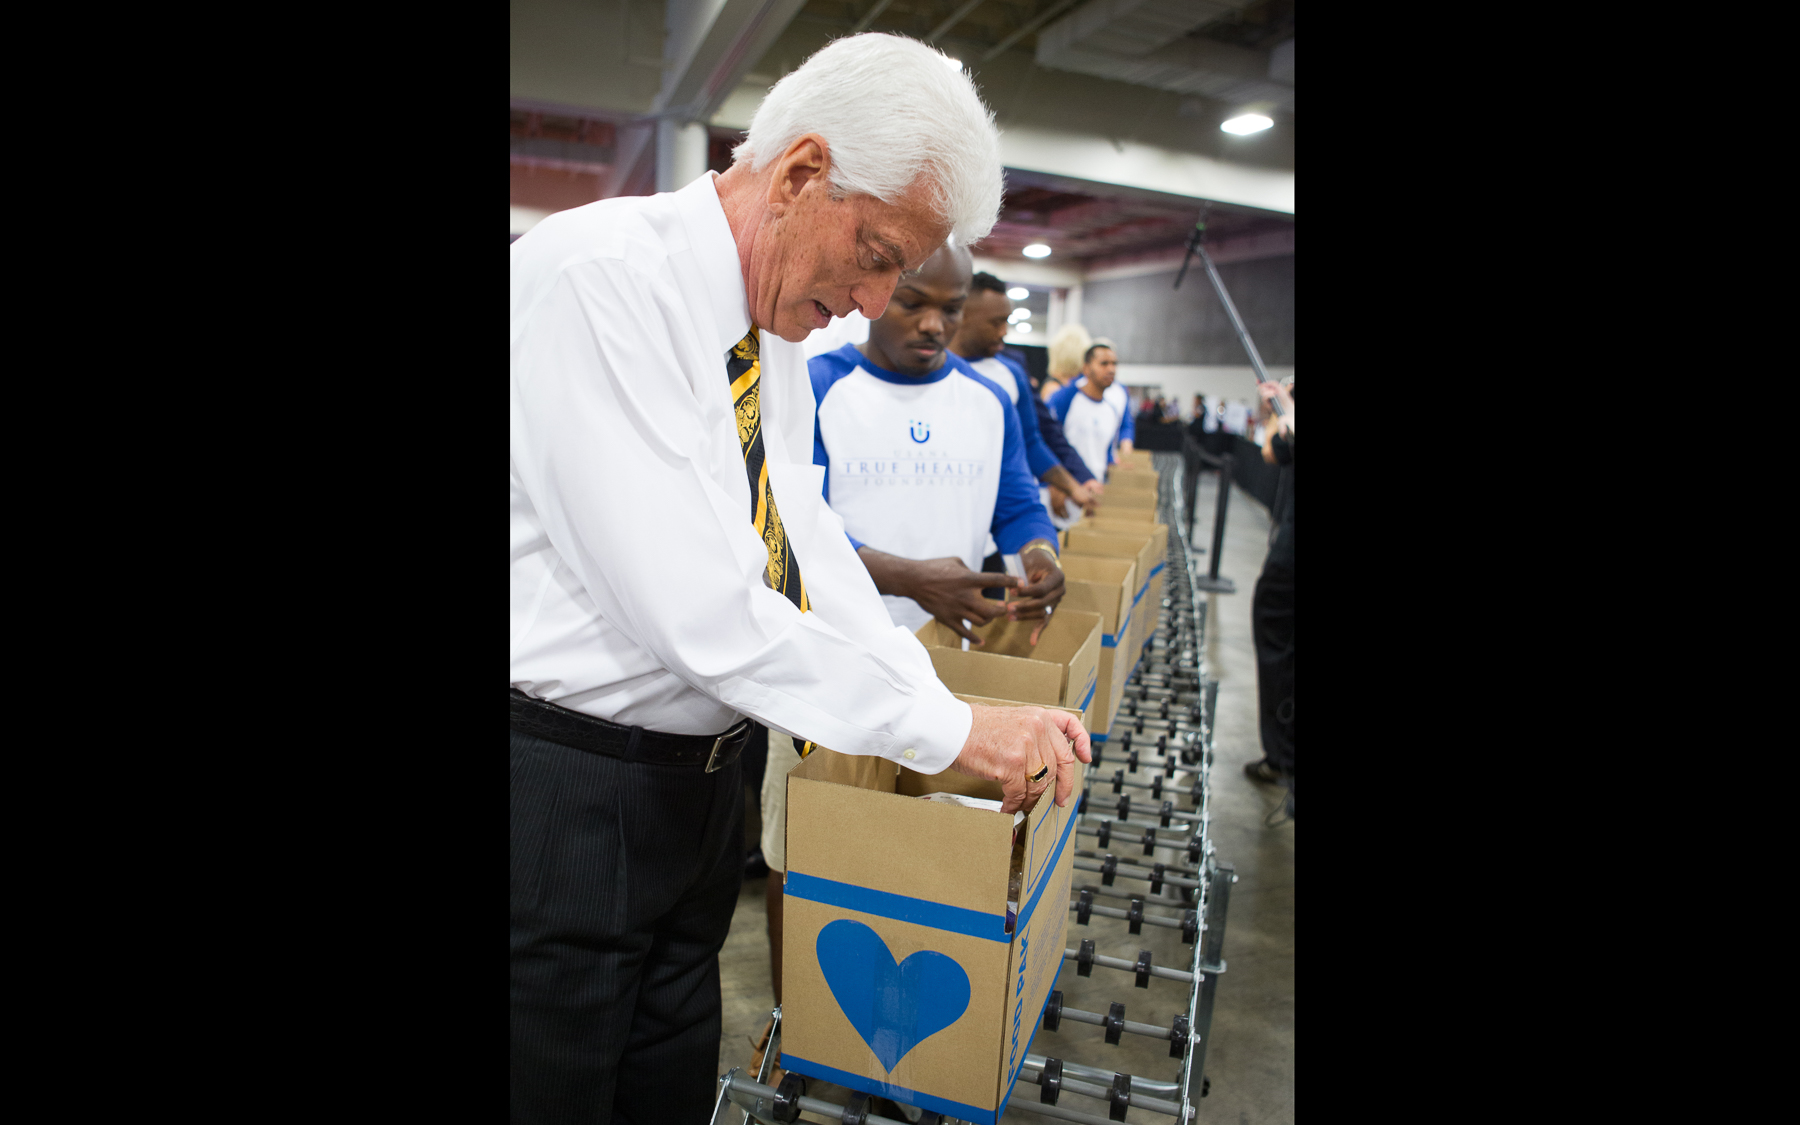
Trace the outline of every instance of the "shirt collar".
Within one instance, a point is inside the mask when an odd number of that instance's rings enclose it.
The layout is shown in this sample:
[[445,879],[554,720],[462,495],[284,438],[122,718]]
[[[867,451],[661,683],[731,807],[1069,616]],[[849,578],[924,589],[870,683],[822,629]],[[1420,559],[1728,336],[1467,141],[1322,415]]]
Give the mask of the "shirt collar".
[[737,247],[715,187],[716,173],[711,171],[674,193],[675,206],[689,235],[690,245],[700,265],[719,338],[715,345],[716,352],[723,354],[742,340],[752,324]]
[[856,364],[880,380],[894,384],[911,386],[926,385],[941,381],[966,362],[946,349],[946,362],[928,376],[920,377],[894,372],[879,366],[865,356],[855,344],[846,344],[845,348]]

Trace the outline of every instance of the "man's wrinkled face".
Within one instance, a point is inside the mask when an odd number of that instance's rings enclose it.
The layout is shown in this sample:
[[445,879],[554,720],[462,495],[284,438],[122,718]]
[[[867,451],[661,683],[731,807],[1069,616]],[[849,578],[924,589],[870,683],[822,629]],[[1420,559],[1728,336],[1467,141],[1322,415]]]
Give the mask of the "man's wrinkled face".
[[1112,385],[1116,377],[1117,359],[1112,349],[1103,347],[1095,349],[1091,358],[1082,368],[1083,374],[1095,385],[1103,391]]
[[937,371],[945,362],[946,350],[960,327],[971,276],[968,259],[945,247],[933,255],[917,272],[901,279],[880,318],[871,323],[867,356],[882,367],[902,374],[923,375]]
[[836,318],[857,310],[872,320],[881,317],[903,273],[920,265],[948,237],[948,228],[914,193],[891,205],[866,195],[833,196],[821,177],[806,183],[776,233],[767,292],[759,293],[757,321],[786,340],[796,343]]
[[985,358],[993,356],[1002,348],[1014,305],[1005,293],[983,289],[974,291],[964,305],[959,347],[968,346],[970,358]]

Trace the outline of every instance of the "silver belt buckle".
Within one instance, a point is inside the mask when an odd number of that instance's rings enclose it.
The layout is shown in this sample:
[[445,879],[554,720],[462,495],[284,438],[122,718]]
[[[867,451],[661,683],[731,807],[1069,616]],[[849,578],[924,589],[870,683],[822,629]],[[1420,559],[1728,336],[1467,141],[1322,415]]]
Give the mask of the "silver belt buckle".
[[745,720],[716,738],[704,771],[708,773],[715,772],[725,764],[720,760],[721,751],[727,743],[747,731],[748,720]]

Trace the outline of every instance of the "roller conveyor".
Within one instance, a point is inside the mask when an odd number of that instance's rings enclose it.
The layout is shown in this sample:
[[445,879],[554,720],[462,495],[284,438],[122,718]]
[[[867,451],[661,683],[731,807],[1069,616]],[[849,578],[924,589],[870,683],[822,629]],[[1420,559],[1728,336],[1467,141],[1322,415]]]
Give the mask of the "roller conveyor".
[[[1196,1120],[1197,1104],[1209,1089],[1204,1063],[1218,978],[1226,969],[1221,950],[1234,868],[1218,859],[1207,829],[1218,681],[1205,676],[1206,602],[1187,552],[1180,455],[1156,453],[1160,481],[1158,519],[1170,528],[1161,619],[1142,648],[1107,738],[1096,737],[1080,786],[1074,868],[1100,881],[1077,880],[1070,903],[1072,942],[1085,926],[1095,935],[1062,952],[1079,977],[1091,977],[1096,966],[1131,989],[1182,988],[1187,996],[1181,1011],[1167,1026],[1126,1019],[1126,1002],[1112,1000],[1103,1014],[1065,1006],[1062,990],[1052,990],[1039,1023],[1041,1029],[1019,1071],[1007,1111],[1090,1125],[1124,1121],[1128,1108],[1158,1113],[1185,1125]],[[722,1077],[712,1125],[767,1125],[794,1121],[802,1110],[853,1125],[957,1125],[953,1119],[926,1111],[918,1122],[896,1121],[867,1112],[867,1095],[857,1094],[845,1106],[805,1096],[801,1076],[787,1074],[777,1087],[766,1086],[779,1050],[780,1008],[761,1074],[751,1076],[735,1068]],[[1165,1041],[1179,1066],[1174,1078],[1127,1074],[1096,1064],[1127,1035]],[[1179,932],[1186,964],[1156,964],[1151,950],[1134,947],[1136,957],[1100,953],[1101,938],[1141,934],[1144,926]]]

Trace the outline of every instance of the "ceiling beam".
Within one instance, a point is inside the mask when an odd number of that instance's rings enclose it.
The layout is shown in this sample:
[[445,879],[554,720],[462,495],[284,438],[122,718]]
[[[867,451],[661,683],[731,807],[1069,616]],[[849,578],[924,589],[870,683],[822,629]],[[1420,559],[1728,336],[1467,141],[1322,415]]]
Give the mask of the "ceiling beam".
[[1051,19],[1059,15],[1075,4],[1078,0],[1054,0],[1037,16],[1031,19],[984,54],[980,61],[989,61],[1003,52],[1027,35],[1037,30]]
[[950,30],[968,16],[971,12],[982,4],[985,0],[965,0],[941,23],[930,32],[925,38],[925,42],[934,43],[937,38]]
[[850,34],[859,34],[868,29],[872,22],[890,6],[893,0],[876,0],[876,2],[863,17],[858,20],[852,28]]

